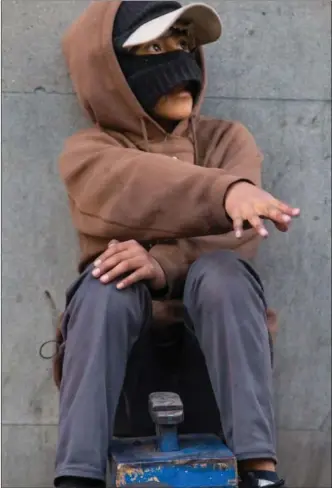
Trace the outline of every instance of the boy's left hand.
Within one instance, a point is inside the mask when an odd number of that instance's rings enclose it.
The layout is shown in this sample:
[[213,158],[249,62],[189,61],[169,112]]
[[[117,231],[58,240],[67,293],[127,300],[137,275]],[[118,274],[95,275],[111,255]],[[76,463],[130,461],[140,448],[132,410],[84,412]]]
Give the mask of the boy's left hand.
[[145,280],[149,282],[150,287],[154,290],[160,290],[167,286],[166,279],[164,271],[159,264],[137,241],[133,240],[125,242],[119,242],[115,240],[110,242],[108,249],[94,262],[95,268],[92,273],[95,278],[99,278],[103,284],[108,284],[112,282],[125,274],[131,273],[116,285],[119,290],[127,288],[135,283]]

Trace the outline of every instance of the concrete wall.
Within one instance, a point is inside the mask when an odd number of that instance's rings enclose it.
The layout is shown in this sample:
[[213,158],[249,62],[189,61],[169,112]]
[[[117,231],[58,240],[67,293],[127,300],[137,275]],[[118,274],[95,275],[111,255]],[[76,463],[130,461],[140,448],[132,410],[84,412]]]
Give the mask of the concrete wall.
[[[277,195],[302,208],[302,216],[288,236],[274,234],[263,247],[259,259],[270,302],[280,310],[281,327],[278,339],[275,377],[281,472],[287,476],[290,487],[331,487],[330,441],[331,437],[330,342],[331,311],[330,280],[331,195],[330,168],[331,145],[330,140],[330,0],[217,0],[212,2],[224,19],[225,35],[220,43],[207,49],[210,85],[204,111],[220,117],[240,119],[253,131],[266,156],[264,177],[266,186]],[[86,124],[77,105],[60,53],[60,37],[66,27],[88,4],[88,0],[3,0],[3,9],[3,188],[3,363],[3,487],[51,487],[56,440],[57,394],[51,380],[51,365],[38,357],[39,344],[53,336],[52,313],[44,291],[50,291],[58,306],[63,307],[63,292],[75,274],[76,240],[70,224],[65,193],[58,178],[56,160],[65,138]]]

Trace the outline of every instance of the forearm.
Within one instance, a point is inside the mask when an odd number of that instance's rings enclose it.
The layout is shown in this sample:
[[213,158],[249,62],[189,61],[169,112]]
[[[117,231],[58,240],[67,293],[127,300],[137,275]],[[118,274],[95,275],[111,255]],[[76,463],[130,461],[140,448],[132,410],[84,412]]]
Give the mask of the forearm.
[[134,239],[141,241],[168,238],[179,238],[228,232],[231,227],[223,206],[224,195],[230,185],[241,178],[221,168],[211,168],[194,165],[160,154],[147,153],[134,149],[126,149],[118,145],[111,145],[107,136],[98,134],[91,143],[82,137],[69,144],[60,160],[60,172],[69,196],[75,226],[81,232],[88,235],[92,234],[102,238],[114,238],[119,240]]

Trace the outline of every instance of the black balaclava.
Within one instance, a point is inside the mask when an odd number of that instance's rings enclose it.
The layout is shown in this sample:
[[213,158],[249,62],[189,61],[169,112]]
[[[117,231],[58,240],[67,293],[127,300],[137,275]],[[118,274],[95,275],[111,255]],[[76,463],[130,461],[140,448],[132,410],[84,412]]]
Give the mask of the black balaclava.
[[139,1],[123,1],[116,15],[113,31],[113,43],[118,60],[123,73],[132,91],[141,105],[147,113],[151,113],[159,100],[181,84],[186,84],[195,99],[200,92],[202,84],[202,71],[197,61],[196,54],[182,51],[176,51],[154,55],[136,55],[122,48],[125,41],[138,27],[160,16],[181,8],[181,4],[175,1],[163,1],[157,0]]

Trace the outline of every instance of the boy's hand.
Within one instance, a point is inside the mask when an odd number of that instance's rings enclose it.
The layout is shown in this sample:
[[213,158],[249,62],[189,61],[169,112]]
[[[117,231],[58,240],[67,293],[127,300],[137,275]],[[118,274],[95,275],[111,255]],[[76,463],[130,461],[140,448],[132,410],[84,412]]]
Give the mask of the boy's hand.
[[268,232],[263,223],[262,219],[270,219],[280,231],[287,232],[293,217],[300,216],[300,210],[293,208],[286,204],[278,200],[265,191],[249,183],[243,182],[239,182],[232,187],[226,196],[225,205],[225,210],[233,222],[235,234],[237,238],[241,238],[243,233],[243,225],[244,221],[248,221],[252,227],[256,230],[259,235],[265,238],[268,237]]
[[124,289],[140,281],[147,280],[153,290],[161,290],[167,285],[164,271],[159,264],[138,242],[133,240],[120,243],[114,240],[110,242],[108,249],[94,262],[95,268],[92,273],[94,277],[99,278],[102,283],[107,284],[114,281],[122,275],[130,273],[127,277],[122,280],[117,286],[118,289]]

